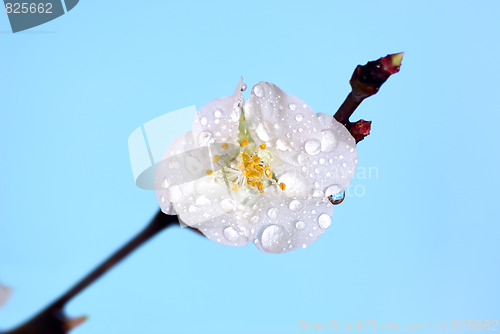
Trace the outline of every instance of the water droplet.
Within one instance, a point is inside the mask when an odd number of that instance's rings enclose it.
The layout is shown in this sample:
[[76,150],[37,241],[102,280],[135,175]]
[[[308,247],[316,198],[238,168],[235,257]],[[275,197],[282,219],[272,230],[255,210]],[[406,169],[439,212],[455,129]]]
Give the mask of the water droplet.
[[223,234],[226,239],[230,241],[234,242],[238,240],[239,234],[233,227],[227,227],[223,230]]
[[312,155],[316,155],[320,152],[321,144],[319,140],[315,139],[309,139],[305,144],[305,150],[308,154]]
[[161,204],[165,203],[166,199],[165,196],[161,195],[163,196],[160,196],[160,202]]
[[319,161],[320,164],[325,164],[325,159],[324,158],[320,158]]
[[342,165],[344,168],[347,167],[347,163],[343,162],[345,163],[342,163]]
[[333,184],[329,186],[328,186],[325,191],[325,195],[326,197],[335,195],[336,194],[340,192],[342,192],[342,188],[337,184]]
[[206,124],[207,126],[208,121],[207,117],[203,116],[200,120],[201,125],[205,126]]
[[195,205],[201,206],[210,204],[210,201],[206,196],[202,195],[198,197],[195,202],[197,204]]
[[324,130],[320,133],[322,134],[321,143],[321,151],[325,152],[329,152],[333,150],[336,146],[337,144],[337,140],[332,130]]
[[313,237],[315,235],[313,233],[309,233],[309,237]]
[[337,156],[340,158],[338,159],[343,159],[345,157],[342,155]]
[[188,209],[189,213],[192,213],[193,214],[198,212],[199,211],[198,207],[197,207],[194,205],[190,205]]
[[259,216],[253,216],[250,221],[252,224],[256,224],[258,223],[260,219]]
[[290,103],[289,106],[288,106],[291,111],[295,111],[297,107],[295,103]]
[[296,114],[295,119],[297,122],[301,122],[304,118],[302,114]]
[[247,87],[247,86],[244,82],[241,86],[241,91],[246,91]]
[[233,213],[235,210],[235,202],[230,198],[225,198],[227,199],[223,199],[220,203],[220,207],[223,212],[228,213]]
[[331,216],[325,213],[323,214],[321,214],[318,219],[318,225],[323,229],[325,229],[331,226],[332,221],[331,220]]
[[161,184],[161,187],[165,189],[167,189],[169,187],[169,183],[167,178],[164,178]]
[[297,159],[298,163],[302,165],[303,164],[307,163],[309,161],[309,157],[306,154],[302,153],[298,155]]
[[271,208],[270,210],[269,208],[267,215],[268,213],[269,218],[274,219],[276,219],[278,217],[279,211],[277,208]]
[[290,210],[295,211],[297,211],[301,209],[302,207],[302,203],[298,200],[292,200],[289,205]]
[[331,204],[337,205],[341,203],[342,203],[345,198],[345,192],[343,191],[339,191],[341,192],[338,192],[329,196],[328,197],[329,200]]
[[301,221],[297,221],[295,225],[296,229],[301,230],[305,229],[306,225],[305,222]]
[[257,126],[256,130],[257,136],[263,141],[268,141],[272,138],[272,134],[270,134],[264,123],[261,123]]
[[261,85],[256,85],[253,89],[254,94],[258,97],[263,97],[264,95],[264,90]]
[[318,198],[325,196],[323,195],[325,194],[321,191],[317,190],[313,192],[313,197]]
[[220,118],[222,115],[222,111],[221,109],[217,109],[214,111],[214,115],[216,118]]
[[276,147],[278,150],[285,151],[288,149],[287,141],[286,139],[278,138],[276,141]]
[[199,144],[203,146],[207,145],[214,142],[213,136],[212,133],[208,131],[203,131],[205,132],[201,132],[198,138]]
[[238,110],[234,110],[231,114],[231,120],[232,122],[236,122],[239,121],[241,112]]
[[264,250],[275,253],[280,251],[286,243],[285,236],[285,231],[283,227],[278,225],[270,225],[263,231],[261,241],[262,239],[262,246]]

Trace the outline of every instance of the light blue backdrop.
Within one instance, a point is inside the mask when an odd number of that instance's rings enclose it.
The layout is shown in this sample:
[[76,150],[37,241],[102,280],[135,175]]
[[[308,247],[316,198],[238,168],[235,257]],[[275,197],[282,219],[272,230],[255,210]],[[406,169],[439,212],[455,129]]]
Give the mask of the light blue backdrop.
[[[241,75],[249,86],[265,79],[308,102],[317,112],[334,113],[349,91],[348,81],[355,66],[394,52],[406,51],[401,72],[390,78],[377,95],[364,102],[354,116],[373,120],[372,134],[359,145],[359,166],[365,170],[352,184],[359,188],[334,212],[333,225],[312,247],[282,255],[261,254],[254,246],[233,249],[204,239],[184,229],[172,229],[152,241],[72,302],[67,310],[70,315],[88,314],[91,320],[73,333],[228,333],[301,333],[297,321],[316,322],[368,320],[405,323],[462,320],[500,320],[500,231],[498,215],[498,126],[500,119],[498,106],[500,6],[498,1],[341,1],[175,2],[171,1],[121,2],[82,0],[70,13],[24,33],[12,34],[4,11],[0,15],[0,281],[16,290],[10,302],[0,312],[0,328],[8,329],[34,314],[145,225],[158,208],[153,192],[141,190],[134,185],[127,149],[127,137],[136,127],[166,112],[194,104],[200,107],[212,99],[232,93]],[[187,127],[191,120],[180,118],[178,127]]]

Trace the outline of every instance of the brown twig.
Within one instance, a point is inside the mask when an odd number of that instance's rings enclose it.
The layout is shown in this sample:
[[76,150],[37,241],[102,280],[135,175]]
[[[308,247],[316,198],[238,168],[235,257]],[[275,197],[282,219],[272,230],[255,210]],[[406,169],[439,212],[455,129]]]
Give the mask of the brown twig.
[[403,56],[403,52],[395,54],[391,54],[362,66],[358,64],[351,78],[350,83],[352,90],[348,95],[346,99],[335,114],[334,118],[348,129],[356,140],[357,143],[369,134],[371,126],[371,122],[360,120],[354,123],[349,122],[349,118],[364,99],[377,93],[382,84],[393,74],[399,72]]
[[178,218],[174,215],[167,215],[159,211],[149,224],[138,234],[131,240],[64,294],[32,319],[17,328],[2,334],[64,334],[85,321],[86,317],[82,317],[71,319],[67,318],[64,313],[64,307],[70,300],[102,276],[131,253],[160,232],[172,225],[178,223]]

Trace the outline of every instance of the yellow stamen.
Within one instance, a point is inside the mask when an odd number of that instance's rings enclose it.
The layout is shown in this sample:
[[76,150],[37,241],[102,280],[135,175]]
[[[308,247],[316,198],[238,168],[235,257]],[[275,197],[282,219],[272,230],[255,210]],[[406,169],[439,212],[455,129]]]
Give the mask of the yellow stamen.
[[209,169],[207,169],[206,172],[207,175],[212,175],[213,174],[213,170]]
[[259,146],[263,151],[266,147],[266,143],[263,143]]
[[237,184],[233,182],[232,185],[232,190],[235,191],[239,188],[238,184]]
[[256,163],[260,163],[261,159],[259,157],[253,156],[253,161]]
[[243,139],[242,142],[242,146],[244,147],[248,145],[248,140],[247,139]]
[[250,158],[250,157],[246,152],[242,152],[242,155],[243,161],[245,164],[249,162]]
[[214,155],[214,161],[217,162],[220,160],[220,156],[218,155]]
[[272,174],[269,166],[266,166],[265,169],[265,173],[266,177],[270,178]]
[[263,188],[263,184],[262,182],[258,182],[257,185],[258,190],[262,193],[264,193]]
[[286,186],[284,183],[280,183],[279,186],[282,191],[284,191]]
[[221,145],[221,149],[222,148],[226,150],[230,147],[229,146],[228,143],[224,143]]

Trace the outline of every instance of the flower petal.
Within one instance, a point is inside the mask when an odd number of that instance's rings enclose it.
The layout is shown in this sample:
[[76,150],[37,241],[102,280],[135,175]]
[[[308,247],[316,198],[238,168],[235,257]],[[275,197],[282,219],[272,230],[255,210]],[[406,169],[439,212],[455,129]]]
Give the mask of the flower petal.
[[191,131],[186,133],[185,133],[174,140],[167,150],[161,161],[158,164],[156,168],[154,185],[156,192],[157,199],[162,211],[166,214],[175,215],[176,213],[171,202],[168,198],[168,188],[176,182],[175,177],[168,172],[175,167],[180,168],[180,164],[176,158],[179,158],[186,152],[196,148],[195,142]]
[[212,142],[225,143],[223,142],[233,143],[237,140],[239,123],[241,111],[244,102],[241,89],[243,85],[243,79],[241,79],[234,94],[228,97],[224,97],[213,100],[199,110],[196,115],[193,125],[193,135],[198,145],[202,146]]
[[265,252],[276,253],[287,252],[299,248],[304,248],[313,243],[331,224],[331,218],[333,210],[333,205],[325,198],[290,198],[276,197],[271,200],[263,200],[259,202],[259,206],[256,210],[252,219],[256,223],[254,236],[252,240],[259,249]]
[[[245,105],[245,116],[249,125],[250,132],[255,139],[266,143],[270,150],[282,160],[287,163],[294,173],[298,173],[310,182],[311,186],[309,195],[318,196],[321,192],[325,196],[330,196],[325,192],[333,186],[340,191],[347,187],[352,179],[357,162],[357,152],[354,140],[345,127],[332,117],[325,114],[316,114],[311,107],[299,98],[287,94],[276,86],[266,82],[261,82],[253,87],[249,101]],[[283,171],[278,178],[288,171]],[[295,165],[295,169],[290,167]]]

